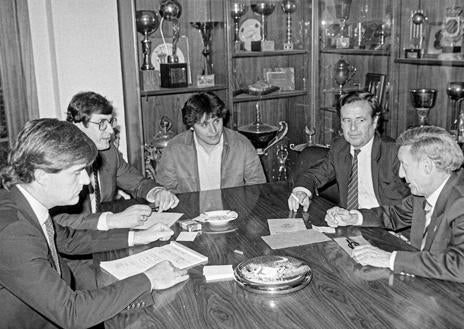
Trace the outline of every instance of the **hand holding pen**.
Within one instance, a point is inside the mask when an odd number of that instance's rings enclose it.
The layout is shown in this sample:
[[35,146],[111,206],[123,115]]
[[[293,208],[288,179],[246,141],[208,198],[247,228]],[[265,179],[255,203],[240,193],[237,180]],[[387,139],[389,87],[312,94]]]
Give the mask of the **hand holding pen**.
[[299,191],[293,191],[290,195],[288,199],[288,205],[290,210],[296,212],[301,204],[302,207],[303,205],[303,211],[307,213],[310,203],[310,199],[311,195],[306,194],[305,192]]

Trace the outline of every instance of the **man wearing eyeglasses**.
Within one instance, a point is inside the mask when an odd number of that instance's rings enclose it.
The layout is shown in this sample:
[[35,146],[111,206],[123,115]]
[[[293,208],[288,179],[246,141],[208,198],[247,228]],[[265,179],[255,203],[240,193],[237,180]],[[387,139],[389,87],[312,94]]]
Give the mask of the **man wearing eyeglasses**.
[[178,200],[176,196],[152,180],[145,178],[134,168],[127,163],[112,142],[115,128],[117,124],[112,104],[103,96],[93,92],[80,92],[73,97],[67,109],[67,121],[72,122],[94,142],[99,152],[94,168],[89,169],[91,180],[88,188],[84,188],[78,205],[72,209],[55,209],[55,213],[60,213],[54,217],[58,223],[75,228],[84,229],[95,229],[104,230],[118,228],[130,228],[140,225],[152,212],[150,206],[139,204],[133,205],[119,213],[101,212],[101,204],[114,201],[118,189],[125,191],[135,198],[143,198],[158,207],[158,211],[163,211],[177,206]]

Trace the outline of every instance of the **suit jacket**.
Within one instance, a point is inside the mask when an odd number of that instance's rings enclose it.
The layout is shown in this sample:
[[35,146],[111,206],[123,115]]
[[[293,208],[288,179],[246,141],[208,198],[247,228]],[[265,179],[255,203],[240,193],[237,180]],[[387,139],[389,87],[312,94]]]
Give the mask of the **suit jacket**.
[[[66,263],[59,257],[61,272],[61,277],[56,270],[47,241],[36,216],[26,199],[17,188],[13,187],[10,191],[0,191],[0,298],[2,306],[0,308],[0,328],[85,328],[90,327],[112,317],[129,306],[137,299],[138,303],[149,304],[153,302],[149,280],[145,275],[141,274],[120,281],[101,289],[90,291],[74,291],[71,285],[71,275]],[[82,254],[127,247],[127,230],[114,230],[110,232],[86,231],[77,231],[55,224],[57,250],[61,253]]]
[[360,210],[363,216],[363,226],[381,226],[392,229],[396,229],[407,226],[411,226],[411,244],[419,251],[398,251],[394,262],[394,273],[404,272],[426,277],[455,281],[464,282],[464,171],[453,173],[441,192],[434,209],[429,226],[424,249],[420,251],[425,224],[425,212],[423,207],[425,198],[411,195],[404,199],[400,205],[387,206],[366,210]]
[[[138,173],[136,169],[129,165],[123,158],[120,152],[112,145],[109,149],[104,151],[100,151],[96,163],[98,170],[100,184],[100,194],[101,202],[110,202],[114,200],[118,188],[128,192],[133,198],[145,198],[150,190],[159,185],[155,181],[145,178]],[[77,229],[96,229],[98,223],[99,213],[93,214],[91,212],[90,200],[88,196],[89,192],[88,187],[84,187],[80,195],[80,201],[75,205],[55,208],[50,211],[54,219],[54,221],[62,225]]]
[[[399,162],[397,158],[397,153],[398,147],[392,139],[387,137],[382,137],[376,133],[373,142],[371,156],[371,163],[372,177],[374,192],[379,204],[386,205],[398,203],[411,192],[403,180],[399,178],[398,174],[399,168]],[[350,144],[341,136],[334,139],[332,146],[326,157],[314,166],[301,171],[300,175],[296,179],[295,186],[301,186],[310,190],[313,195],[316,193],[317,189],[334,180],[337,182],[340,195],[340,207],[347,207],[348,186],[351,170],[352,158],[350,151]]]
[[[168,189],[178,193],[191,192],[200,190],[197,156],[192,130],[188,130],[179,134],[169,142],[167,146],[163,151],[159,165],[156,172],[156,181]],[[223,134],[223,149],[221,161],[221,188],[235,187],[245,185],[265,183],[266,179],[264,173],[260,160],[255,149],[247,138],[244,135],[224,127]]]

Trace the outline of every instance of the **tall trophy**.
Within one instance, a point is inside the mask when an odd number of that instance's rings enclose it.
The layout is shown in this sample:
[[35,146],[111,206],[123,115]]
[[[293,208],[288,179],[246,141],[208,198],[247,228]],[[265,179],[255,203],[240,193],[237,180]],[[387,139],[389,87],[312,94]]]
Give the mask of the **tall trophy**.
[[261,16],[261,31],[262,29],[261,37],[261,41],[251,41],[251,51],[273,51],[275,47],[273,42],[275,41],[267,40],[267,22],[266,17],[273,13],[276,5],[274,3],[264,2],[256,2],[258,3],[251,4],[251,8],[254,13]]
[[207,21],[209,22],[191,22],[190,25],[199,30],[203,43],[203,48],[202,53],[204,61],[203,66],[202,74],[197,77],[197,87],[205,87],[214,86],[214,78],[213,67],[210,56],[211,52],[211,37],[213,28],[219,23],[217,22]]
[[239,28],[240,18],[245,14],[248,9],[246,5],[242,3],[234,2],[233,4],[232,2],[231,14],[234,24],[234,51],[237,52],[241,50],[244,50],[244,46],[242,41],[239,38]]
[[150,34],[154,33],[158,29],[160,22],[157,14],[155,11],[147,10],[141,10],[136,12],[136,27],[138,32],[144,35],[144,38],[141,42],[142,46],[143,58],[143,63],[140,70],[153,70],[154,68],[151,62],[151,49],[152,41],[148,38]]
[[434,107],[436,99],[437,93],[437,89],[412,89],[410,91],[411,101],[414,108],[416,109],[419,120],[419,126],[423,126],[427,125],[427,120],[430,109]]
[[462,115],[461,105],[464,100],[464,82],[450,82],[446,90],[449,100],[448,104],[451,115],[452,120],[450,126],[450,133],[455,136],[458,141],[460,137],[462,140],[464,137],[459,126],[460,120]]
[[286,15],[286,28],[287,26],[286,35],[286,39],[283,48],[285,50],[293,50],[294,46],[292,38],[292,21],[291,14],[296,11],[297,7],[296,2],[296,0],[283,0],[281,4],[281,7],[283,11]]
[[336,0],[335,3],[336,18],[340,20],[341,24],[340,28],[340,32],[336,40],[336,48],[350,48],[350,38],[347,29],[346,22],[349,17],[351,5],[352,0]]
[[163,0],[161,3],[159,12],[163,20],[166,20],[172,23],[172,30],[173,34],[172,43],[172,52],[167,59],[167,63],[160,63],[161,87],[171,88],[182,87],[187,87],[188,83],[188,72],[186,63],[179,63],[179,59],[177,55],[177,45],[180,35],[179,19],[182,12],[182,7],[177,0]]

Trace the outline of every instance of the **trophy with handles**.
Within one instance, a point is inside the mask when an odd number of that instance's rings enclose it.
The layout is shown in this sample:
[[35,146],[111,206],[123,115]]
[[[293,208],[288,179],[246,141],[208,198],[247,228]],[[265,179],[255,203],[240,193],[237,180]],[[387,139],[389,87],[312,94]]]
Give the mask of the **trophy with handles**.
[[142,46],[143,58],[143,63],[140,70],[153,70],[154,68],[151,62],[151,48],[152,42],[148,37],[157,30],[160,24],[158,15],[155,11],[147,10],[141,10],[136,12],[136,27],[138,32],[144,35],[144,38],[141,42]]

